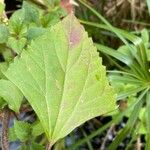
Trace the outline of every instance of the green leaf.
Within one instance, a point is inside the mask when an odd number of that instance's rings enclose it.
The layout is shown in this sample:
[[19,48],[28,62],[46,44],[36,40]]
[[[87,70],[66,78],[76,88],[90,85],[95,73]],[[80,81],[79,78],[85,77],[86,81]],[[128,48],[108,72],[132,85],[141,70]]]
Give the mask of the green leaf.
[[44,146],[41,145],[36,143],[31,143],[30,145],[24,144],[22,145],[20,149],[23,150],[44,150],[45,149]]
[[32,40],[42,35],[46,32],[46,29],[41,27],[33,27],[29,28],[29,29],[27,33],[27,38],[28,40]]
[[16,112],[19,112],[19,110],[23,97],[23,96],[19,89],[11,82],[10,81],[1,79],[0,82],[0,97],[2,97],[8,104],[10,109],[11,109]]
[[[144,107],[142,108],[141,109],[139,114],[139,118],[140,120],[138,133],[141,134],[145,134],[145,136],[148,132],[147,131],[147,126],[148,128],[147,123],[147,117],[148,119],[147,115],[148,116],[146,112],[146,108]],[[148,91],[147,93],[146,100],[148,97]]]
[[17,135],[16,135],[14,126],[10,128],[9,129],[9,140],[12,141],[17,141],[18,140]]
[[141,32],[141,37],[144,43],[149,43],[149,33],[147,29],[143,29]]
[[147,131],[145,125],[141,122],[139,127],[138,134],[145,134],[143,135],[147,134]]
[[5,75],[2,73],[7,70],[8,66],[8,63],[4,62],[1,62],[0,65],[0,78],[5,78]]
[[27,23],[34,23],[38,24],[39,22],[39,12],[34,6],[29,3],[25,1],[23,1],[22,9],[23,9],[25,13],[24,14],[25,16],[25,20],[23,20]]
[[42,23],[43,27],[52,27],[50,26],[54,25],[59,22],[60,19],[58,18],[57,14],[54,13],[50,14],[52,13],[45,15],[42,19]]
[[150,15],[150,1],[148,0],[146,0],[149,13]]
[[127,124],[126,125],[118,134],[115,138],[113,142],[109,145],[108,150],[113,150],[117,149],[118,146],[121,142],[126,136],[127,134],[131,133],[131,131],[135,128],[133,128],[138,118],[139,113],[142,107],[143,102],[143,98],[148,90],[149,89],[144,89],[146,90],[142,91],[140,95],[136,101],[135,105],[134,103],[134,108],[132,114],[131,114],[129,119],[128,120]]
[[11,17],[9,21],[9,27],[10,33],[16,36],[16,37],[20,36],[24,36],[26,34],[27,30],[26,24],[24,23],[25,21],[25,11],[24,9],[20,9],[20,10],[15,11]]
[[29,138],[30,136],[31,138],[31,125],[30,124],[26,122],[20,121],[15,120],[14,125],[14,130],[17,137],[21,142],[26,142]]
[[132,64],[133,58],[131,58],[124,54],[119,51],[117,51],[113,49],[103,45],[99,44],[96,43],[95,45],[99,51],[106,53],[106,54],[111,56],[126,64],[127,65],[131,66],[130,65]]
[[51,28],[47,30],[46,34],[33,41],[26,51],[23,51],[20,58],[16,58],[13,64],[11,64],[5,75],[21,90],[35,111],[50,142],[53,144],[59,139],[64,137],[77,127],[86,121],[92,118],[111,111],[115,109],[115,94],[107,81],[105,67],[101,65],[102,61],[94,46],[92,41],[77,20],[73,15],[70,15]]
[[32,125],[32,135],[35,137],[41,135],[43,133],[44,133],[43,127],[42,126],[40,122],[39,121],[37,122]]
[[49,9],[53,9],[60,4],[60,0],[43,0],[43,2]]
[[11,61],[15,58],[14,57],[12,53],[11,49],[7,49],[9,48],[6,49],[2,52],[4,60],[6,61],[4,62],[10,63],[8,62],[13,62]]
[[22,51],[25,45],[26,45],[27,39],[23,37],[19,39],[17,39],[13,37],[9,37],[7,45],[8,45],[8,48],[9,46],[12,50],[18,54],[20,54]]
[[0,110],[2,110],[7,104],[5,100],[1,97],[0,98]]
[[2,16],[5,9],[5,5],[4,2],[1,1],[0,4],[0,16]]
[[148,150],[150,147],[150,108],[149,110],[150,106],[150,91],[148,91],[146,97],[146,104],[147,102],[146,109],[146,116],[147,130],[147,136],[145,150]]
[[54,11],[50,11],[49,13],[43,15],[42,19],[41,17],[41,22],[42,26],[48,28],[46,27],[51,27],[51,26],[56,24],[57,23],[62,19],[60,18],[65,18],[63,17],[67,16],[67,12],[63,9],[59,7],[58,8],[53,10]]
[[26,150],[45,150],[44,146],[41,145],[36,143],[32,143],[29,149]]
[[1,24],[0,27],[0,44],[7,42],[9,34],[8,28],[6,26]]
[[61,140],[55,144],[55,145],[53,149],[56,150],[65,150],[65,139],[63,139]]

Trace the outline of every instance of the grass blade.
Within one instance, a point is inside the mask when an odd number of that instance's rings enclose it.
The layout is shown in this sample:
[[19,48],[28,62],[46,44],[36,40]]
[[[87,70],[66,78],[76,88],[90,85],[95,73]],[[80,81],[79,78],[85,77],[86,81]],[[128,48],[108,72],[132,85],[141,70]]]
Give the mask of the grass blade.
[[112,142],[108,148],[108,150],[113,150],[117,149],[118,146],[121,142],[126,136],[128,134],[132,131],[134,125],[138,117],[138,115],[143,103],[143,98],[148,90],[147,88],[146,90],[145,90],[140,94],[139,98],[138,98],[133,110],[133,112],[132,112],[130,117],[124,129],[122,129],[122,131],[118,134],[113,142],[113,144]]
[[146,0],[147,2],[148,10],[150,15],[150,0]]
[[146,143],[145,150],[149,150],[150,146],[150,90],[147,94],[146,99],[146,103],[147,103],[146,107],[147,119],[146,118],[147,122],[147,138]]

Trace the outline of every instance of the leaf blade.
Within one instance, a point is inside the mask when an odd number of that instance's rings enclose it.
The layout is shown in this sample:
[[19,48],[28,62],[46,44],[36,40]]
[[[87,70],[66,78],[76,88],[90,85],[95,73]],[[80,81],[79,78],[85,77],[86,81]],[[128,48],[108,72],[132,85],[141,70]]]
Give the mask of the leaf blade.
[[22,93],[20,91],[14,84],[7,80],[1,79],[0,82],[0,97],[2,97],[8,104],[11,109],[16,112],[19,112],[19,110],[23,97]]
[[[10,65],[10,66],[6,73],[7,78],[13,82],[22,92],[28,100],[38,116],[49,140],[53,145],[58,139],[62,138],[68,134],[74,129],[86,121],[96,116],[106,113],[115,109],[115,95],[107,80],[106,75],[105,67],[101,65],[101,60],[91,39],[89,39],[87,34],[74,16],[71,14],[61,22],[60,22],[47,31],[44,35],[33,41],[26,51],[22,52],[21,58],[16,58],[14,63]],[[109,105],[107,104],[109,100]]]

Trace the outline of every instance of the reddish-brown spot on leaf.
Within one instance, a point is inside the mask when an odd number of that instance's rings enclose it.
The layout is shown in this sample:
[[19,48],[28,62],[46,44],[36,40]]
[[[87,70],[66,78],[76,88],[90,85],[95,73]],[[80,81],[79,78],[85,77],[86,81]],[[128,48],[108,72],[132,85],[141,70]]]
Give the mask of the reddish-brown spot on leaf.
[[77,19],[76,20],[73,14],[70,14],[70,21],[68,21],[64,20],[63,25],[66,31],[67,28],[67,33],[66,33],[68,37],[69,43],[70,48],[72,48],[79,44],[82,39],[83,35],[83,31],[84,31],[83,27],[82,27]]
[[72,29],[69,36],[70,42],[70,47],[72,47],[79,43],[81,39],[81,32],[80,34],[77,30],[73,29]]

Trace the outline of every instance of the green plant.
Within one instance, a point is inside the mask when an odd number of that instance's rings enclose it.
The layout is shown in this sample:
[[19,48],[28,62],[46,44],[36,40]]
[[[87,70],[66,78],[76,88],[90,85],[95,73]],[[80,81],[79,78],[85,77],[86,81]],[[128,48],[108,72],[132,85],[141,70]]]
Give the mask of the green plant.
[[[108,73],[112,86],[114,87],[117,93],[117,99],[118,103],[126,101],[128,105],[125,111],[119,111],[112,115],[114,119],[102,128],[89,135],[86,139],[90,139],[103,132],[107,128],[112,125],[112,123],[118,124],[123,116],[129,117],[125,127],[119,131],[113,142],[109,145],[108,149],[111,150],[117,149],[120,143],[125,139],[127,135],[131,135],[130,141],[126,149],[132,149],[132,145],[140,136],[144,134],[146,142],[145,147],[146,150],[150,149],[150,137],[149,130],[150,122],[149,103],[150,83],[149,60],[149,32],[145,29],[141,31],[141,37],[139,37],[130,32],[125,31],[121,29],[114,27],[99,13],[89,5],[83,1],[79,0],[79,2],[87,8],[104,23],[95,23],[85,20],[79,20],[87,26],[95,27],[101,29],[105,29],[106,31],[110,31],[114,33],[113,37],[118,37],[125,44],[120,46],[116,49],[97,43],[95,43],[98,50],[102,53],[107,56],[109,63],[115,66],[115,70],[109,70]],[[76,148],[77,147],[85,142],[87,142],[83,139],[73,145],[70,149]]]
[[[9,131],[9,141],[14,141],[19,140],[21,143],[21,149],[42,150],[47,143],[46,149],[49,150],[58,140],[67,136],[70,132],[83,123],[88,120],[95,117],[115,110],[115,93],[107,81],[105,68],[102,64],[102,61],[93,45],[92,40],[88,36],[83,27],[79,23],[72,13],[66,17],[66,13],[58,6],[49,7],[46,9],[40,8],[25,1],[22,6],[22,8],[14,12],[10,19],[6,22],[2,21],[0,28],[1,54],[5,60],[0,65],[0,99],[1,109],[3,113],[3,119],[2,148],[6,150],[8,149],[8,129]],[[28,108],[32,107],[37,117],[32,123],[20,120],[19,115],[25,111],[24,107]],[[9,119],[12,115],[16,117],[13,127],[9,128]],[[47,1],[43,1],[42,6],[51,6]],[[64,20],[60,18],[65,17]]]

